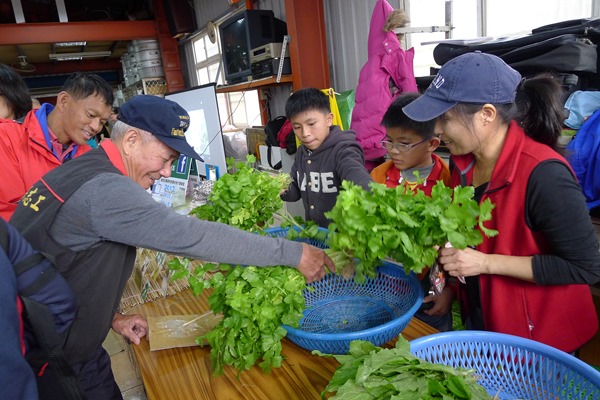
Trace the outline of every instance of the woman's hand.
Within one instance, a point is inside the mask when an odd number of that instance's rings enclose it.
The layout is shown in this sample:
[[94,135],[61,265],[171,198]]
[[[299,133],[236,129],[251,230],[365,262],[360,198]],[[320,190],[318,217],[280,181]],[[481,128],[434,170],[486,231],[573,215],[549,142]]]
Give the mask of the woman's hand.
[[477,276],[483,274],[491,274],[507,276],[523,280],[534,283],[532,263],[533,256],[514,256],[495,254],[488,254],[469,248],[460,250],[450,247],[448,248],[440,248],[438,261],[444,270],[448,272],[450,276],[458,277],[465,276]]
[[489,273],[488,255],[479,251],[469,248],[461,250],[450,247],[439,248],[439,257],[438,261],[447,272],[452,276],[475,276]]

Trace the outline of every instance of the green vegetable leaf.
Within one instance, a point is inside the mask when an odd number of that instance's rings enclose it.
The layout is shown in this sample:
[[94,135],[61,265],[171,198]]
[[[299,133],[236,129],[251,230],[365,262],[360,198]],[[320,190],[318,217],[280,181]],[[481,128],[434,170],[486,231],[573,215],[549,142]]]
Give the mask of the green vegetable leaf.
[[375,276],[375,272],[381,261],[389,257],[403,264],[406,272],[414,271],[418,273],[434,262],[437,257],[435,246],[442,247],[449,242],[456,248],[461,249],[480,244],[483,239],[482,233],[492,237],[497,231],[485,228],[484,222],[491,219],[493,205],[488,199],[479,205],[473,198],[474,192],[473,187],[457,187],[453,189],[447,187],[440,181],[433,187],[431,196],[427,196],[421,191],[413,192],[402,185],[392,189],[380,184],[371,183],[371,191],[367,191],[349,181],[344,181],[334,207],[325,215],[332,220],[327,241],[330,248],[328,252],[336,266],[336,273],[342,274],[351,260],[356,259],[354,279],[359,283],[364,282],[366,278]]

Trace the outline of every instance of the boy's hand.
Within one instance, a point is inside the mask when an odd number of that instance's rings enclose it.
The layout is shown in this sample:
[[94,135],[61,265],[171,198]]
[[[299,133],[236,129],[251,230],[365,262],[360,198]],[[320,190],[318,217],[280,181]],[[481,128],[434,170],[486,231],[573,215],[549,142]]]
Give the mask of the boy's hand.
[[446,287],[439,296],[430,295],[424,298],[424,302],[434,302],[434,305],[430,309],[423,311],[426,315],[435,316],[433,315],[439,316],[448,314],[451,310],[454,299],[454,293],[452,289],[448,287]]
[[297,267],[298,271],[302,273],[305,277],[308,284],[309,283],[320,280],[326,273],[324,266],[326,265],[331,271],[335,269],[333,262],[324,251],[316,247],[309,245],[306,243],[302,243],[302,248],[303,248],[301,260]]

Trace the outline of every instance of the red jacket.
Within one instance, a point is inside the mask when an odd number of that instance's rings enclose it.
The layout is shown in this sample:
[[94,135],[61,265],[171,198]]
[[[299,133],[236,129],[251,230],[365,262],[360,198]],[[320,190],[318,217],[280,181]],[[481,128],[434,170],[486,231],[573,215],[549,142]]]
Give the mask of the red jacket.
[[[416,186],[414,190],[422,190],[427,196],[431,196],[431,192],[434,185],[439,181],[443,181],[445,185],[450,186],[450,175],[449,168],[445,161],[435,154],[432,154],[432,157],[435,162],[435,165],[424,183]],[[384,184],[389,188],[394,188],[398,186],[400,174],[400,171],[394,166],[393,161],[390,160],[378,166],[371,171],[371,176],[374,181],[378,183]]]
[[[543,286],[510,277],[495,275],[479,275],[480,293],[485,330],[515,335],[535,340],[568,352],[574,351],[588,341],[598,329],[598,321],[589,286],[585,285],[551,285]],[[503,148],[493,171],[489,186],[481,200],[488,198],[495,204],[491,221],[486,222],[486,227],[500,231],[496,237],[485,239],[476,249],[485,253],[518,256],[530,256],[536,254],[553,253],[541,233],[531,231],[527,224],[525,203],[528,180],[533,169],[543,160],[556,159],[568,165],[564,158],[548,147],[529,138],[517,124],[512,122]],[[452,172],[452,186],[461,185],[460,171],[463,171],[463,184],[472,184],[473,155],[452,156],[455,167]],[[459,284],[459,300],[467,308],[465,285]]]
[[[35,114],[35,110],[28,113],[22,124],[11,120],[0,119],[0,160],[2,160],[2,168],[0,168],[0,218],[8,221],[16,208],[18,202],[29,188],[47,172],[62,164],[61,162],[48,147],[44,132]],[[77,146],[74,156],[78,156],[90,150],[89,146]]]

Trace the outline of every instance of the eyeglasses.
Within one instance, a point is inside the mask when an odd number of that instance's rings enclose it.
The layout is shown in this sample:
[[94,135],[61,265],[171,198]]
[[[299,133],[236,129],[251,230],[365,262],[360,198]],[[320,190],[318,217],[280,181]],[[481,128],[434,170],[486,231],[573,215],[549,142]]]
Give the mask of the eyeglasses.
[[393,148],[394,149],[400,152],[408,152],[414,148],[415,147],[421,144],[426,142],[434,137],[435,136],[430,136],[418,142],[413,144],[395,143],[386,140],[382,140],[380,143],[382,148],[384,148],[390,152]]

